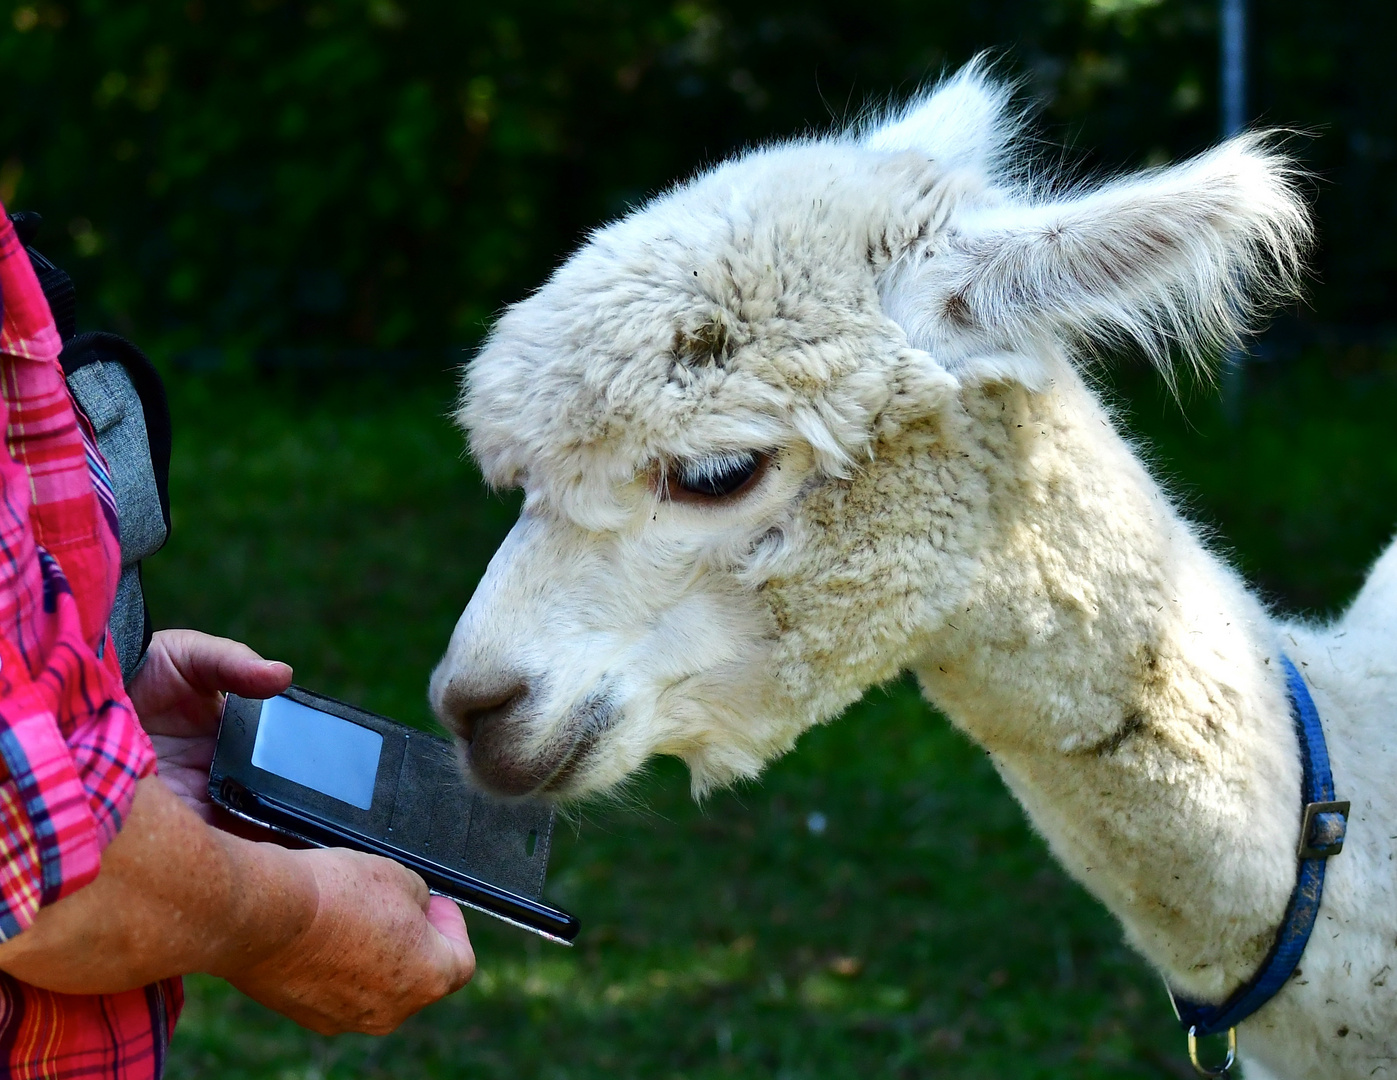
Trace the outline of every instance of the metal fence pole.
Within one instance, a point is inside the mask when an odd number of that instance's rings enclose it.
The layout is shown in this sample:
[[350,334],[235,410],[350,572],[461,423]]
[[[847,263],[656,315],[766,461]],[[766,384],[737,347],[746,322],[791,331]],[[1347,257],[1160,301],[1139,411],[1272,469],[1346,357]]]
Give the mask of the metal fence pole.
[[[1220,21],[1220,117],[1223,138],[1228,138],[1240,132],[1245,125],[1246,109],[1246,0],[1221,0]],[[1244,389],[1246,356],[1241,349],[1231,349],[1225,358],[1222,376],[1222,404],[1226,420],[1234,425],[1240,421]]]

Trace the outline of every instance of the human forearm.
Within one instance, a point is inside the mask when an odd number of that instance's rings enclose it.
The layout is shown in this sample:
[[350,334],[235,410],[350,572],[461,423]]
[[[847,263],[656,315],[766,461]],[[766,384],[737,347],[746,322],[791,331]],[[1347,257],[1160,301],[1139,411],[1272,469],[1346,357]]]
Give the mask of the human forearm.
[[141,986],[164,977],[198,971],[231,974],[270,956],[302,935],[315,917],[318,896],[314,875],[295,855],[273,845],[252,843],[210,828],[176,798],[157,777],[140,781],[137,794],[121,831],[104,852],[100,875],[89,885],[41,911],[28,929],[0,947],[0,969],[34,985],[65,993],[110,993]]
[[157,778],[143,780],[123,830],[104,852],[102,870],[92,883],[40,912],[33,925],[0,947],[0,968],[31,984],[67,993],[118,992],[171,975],[202,971],[224,977],[249,996],[323,1034],[351,1030],[381,1034],[392,1030],[408,1016],[470,980],[475,962],[462,917],[452,901],[430,897],[423,879],[388,859],[340,849],[293,851],[237,838],[208,827]]

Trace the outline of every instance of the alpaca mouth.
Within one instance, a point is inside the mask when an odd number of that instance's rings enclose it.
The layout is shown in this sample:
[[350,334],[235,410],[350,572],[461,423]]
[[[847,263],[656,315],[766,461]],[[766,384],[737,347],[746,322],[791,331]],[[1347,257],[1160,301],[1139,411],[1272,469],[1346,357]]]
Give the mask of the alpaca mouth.
[[619,711],[609,697],[590,698],[572,717],[568,726],[577,730],[576,738],[560,764],[540,787],[540,792],[557,796],[562,795],[600,743],[604,734],[616,724]]
[[537,789],[537,793],[560,797],[581,768],[585,759],[591,755],[599,740],[597,736],[585,736],[577,740],[563,761],[548,779]]
[[604,735],[617,721],[619,711],[608,697],[599,696],[588,699],[567,718],[540,753],[526,757],[513,752],[503,726],[487,727],[478,738],[463,743],[463,757],[472,775],[483,788],[495,795],[507,797],[549,796],[563,797],[601,742]]

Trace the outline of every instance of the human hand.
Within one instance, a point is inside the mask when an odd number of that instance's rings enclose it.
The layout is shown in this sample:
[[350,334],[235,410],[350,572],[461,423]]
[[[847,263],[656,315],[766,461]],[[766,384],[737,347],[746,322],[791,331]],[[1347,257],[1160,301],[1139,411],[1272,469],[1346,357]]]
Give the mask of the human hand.
[[254,698],[272,697],[290,685],[293,670],[284,663],[265,660],[245,644],[191,630],[168,630],[155,633],[143,665],[127,689],[139,719],[155,745],[161,778],[186,804],[207,821],[215,820],[206,787],[226,691]]
[[104,851],[97,879],[38,911],[30,927],[0,944],[0,971],[44,989],[63,994],[116,994],[176,975],[206,971],[228,979],[256,999],[317,1031],[387,1032],[412,1013],[465,983],[473,973],[474,958],[461,914],[449,900],[430,898],[421,877],[388,860],[343,850],[292,851],[271,843],[254,843],[206,825],[156,776],[141,780],[121,830]]
[[386,1035],[418,1010],[465,985],[474,973],[475,960],[463,917],[453,901],[431,896],[421,877],[388,859],[342,849],[284,852],[311,869],[319,895],[311,924],[286,946],[250,962],[245,957],[211,973],[222,976],[247,995],[321,1035],[353,1031]]

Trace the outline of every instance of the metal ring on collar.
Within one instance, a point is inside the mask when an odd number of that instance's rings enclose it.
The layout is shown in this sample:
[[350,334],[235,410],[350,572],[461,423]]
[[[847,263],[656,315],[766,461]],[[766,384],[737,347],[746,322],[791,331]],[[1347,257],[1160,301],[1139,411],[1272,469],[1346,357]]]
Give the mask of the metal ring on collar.
[[1236,1060],[1237,1040],[1235,1027],[1230,1027],[1227,1032],[1228,1046],[1226,1059],[1220,1068],[1209,1068],[1200,1063],[1197,1053],[1196,1027],[1190,1027],[1187,1037],[1189,1060],[1200,1077],[1211,1078],[1211,1080],[1227,1080],[1231,1069]]

